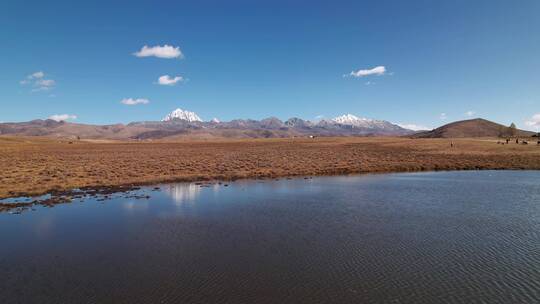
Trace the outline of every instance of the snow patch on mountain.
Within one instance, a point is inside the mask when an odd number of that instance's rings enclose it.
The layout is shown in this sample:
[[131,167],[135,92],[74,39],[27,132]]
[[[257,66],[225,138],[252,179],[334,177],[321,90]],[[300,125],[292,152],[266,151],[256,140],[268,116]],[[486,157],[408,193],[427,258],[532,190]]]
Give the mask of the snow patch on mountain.
[[161,120],[164,121],[182,120],[190,122],[202,122],[202,120],[196,113],[178,108],[167,115]]
[[351,114],[347,114],[340,116],[336,117],[331,120],[331,123],[342,125],[351,126],[360,128],[375,129],[380,129],[382,130],[400,128],[397,126],[387,121],[383,120],[377,120],[365,118],[361,118]]
[[339,116],[332,119],[332,122],[344,125],[346,125],[363,126],[372,122],[373,122],[373,120],[365,118],[360,118],[354,115],[350,114],[344,114],[346,115]]

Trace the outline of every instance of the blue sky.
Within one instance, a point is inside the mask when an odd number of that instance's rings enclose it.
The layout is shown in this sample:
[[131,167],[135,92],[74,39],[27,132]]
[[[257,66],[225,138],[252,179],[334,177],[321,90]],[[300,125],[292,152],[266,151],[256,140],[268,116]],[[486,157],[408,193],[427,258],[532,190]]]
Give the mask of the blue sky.
[[[395,122],[435,127],[448,122],[473,117],[482,117],[507,124],[512,122],[532,130],[540,124],[540,94],[540,1],[256,1],[98,1],[75,3],[71,1],[19,1],[5,0],[0,3],[0,121],[22,121],[62,114],[76,116],[75,122],[99,124],[159,119],[177,107],[194,111],[204,119],[262,118],[273,116],[283,119],[296,116],[306,119],[328,118],[347,113]],[[146,45],[150,48],[146,53],[174,58],[140,57],[133,55]],[[149,102],[127,105],[120,101],[130,99]],[[158,78],[166,75],[171,78],[162,78],[167,85],[160,85]]]

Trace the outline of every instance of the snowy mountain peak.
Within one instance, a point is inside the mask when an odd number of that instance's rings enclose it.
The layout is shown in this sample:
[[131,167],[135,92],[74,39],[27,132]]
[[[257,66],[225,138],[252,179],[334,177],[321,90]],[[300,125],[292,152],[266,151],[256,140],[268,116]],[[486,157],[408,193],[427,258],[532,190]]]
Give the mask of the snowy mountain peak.
[[354,115],[350,114],[344,114],[346,115],[339,116],[331,120],[335,123],[346,125],[363,125],[366,123],[372,122],[374,120],[364,118],[360,118]]
[[396,130],[401,129],[400,127],[387,121],[381,120],[377,120],[365,118],[360,118],[354,115],[350,114],[346,114],[335,118],[331,120],[331,123],[340,125],[349,126],[357,128],[362,128],[374,130]]
[[183,110],[179,108],[177,108],[177,109],[168,114],[162,120],[162,121],[183,120],[190,122],[202,122],[202,120],[196,113],[185,110]]
[[209,122],[214,123],[220,123],[220,120],[216,118],[214,118]]

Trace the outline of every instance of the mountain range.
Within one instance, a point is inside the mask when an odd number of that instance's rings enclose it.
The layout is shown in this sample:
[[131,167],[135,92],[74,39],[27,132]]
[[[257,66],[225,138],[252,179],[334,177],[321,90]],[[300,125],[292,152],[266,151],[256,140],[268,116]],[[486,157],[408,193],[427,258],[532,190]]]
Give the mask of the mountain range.
[[387,121],[362,118],[349,114],[337,117],[333,119],[314,122],[297,118],[291,118],[285,121],[272,117],[260,120],[246,119],[236,119],[226,122],[222,122],[215,118],[210,121],[203,121],[196,113],[180,109],[176,109],[159,121],[151,121],[133,122],[128,124],[98,125],[81,124],[63,121],[45,120],[36,120],[18,123],[0,123],[0,134],[24,135],[29,136],[75,137],[91,139],[153,139],[186,137],[209,138],[219,137],[223,138],[260,138],[306,136],[397,136],[413,134],[414,132]]
[[[159,121],[145,121],[126,124],[98,125],[83,124],[47,119],[16,123],[0,123],[0,135],[44,136],[64,138],[149,140],[157,139],[194,138],[274,138],[320,136],[405,136],[430,138],[431,137],[475,137],[480,136],[491,137],[505,135],[510,131],[501,125],[481,119],[458,122],[430,131],[419,132],[407,129],[387,121],[361,118],[351,114],[344,115],[330,119],[324,119],[316,122],[294,117],[285,121],[272,117],[260,120],[246,119],[236,119],[226,122],[222,122],[215,118],[210,121],[203,121],[196,113],[180,109],[176,109]],[[531,136],[533,132],[518,130],[519,134]]]

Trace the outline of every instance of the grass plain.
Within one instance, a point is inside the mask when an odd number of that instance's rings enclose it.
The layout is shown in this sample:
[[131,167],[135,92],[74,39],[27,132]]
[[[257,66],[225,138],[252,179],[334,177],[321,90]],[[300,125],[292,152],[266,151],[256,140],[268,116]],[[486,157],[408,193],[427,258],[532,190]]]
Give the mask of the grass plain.
[[168,182],[218,180],[231,180],[247,178],[276,178],[294,176],[329,175],[365,173],[448,170],[504,169],[540,169],[540,147],[536,143],[525,145],[512,143],[507,145],[498,144],[496,139],[418,139],[377,137],[301,138],[279,139],[221,140],[202,141],[190,140],[169,142],[165,141],[140,142],[126,141],[72,141],[35,137],[16,137],[2,136],[0,140],[0,198],[35,195],[84,187],[110,187],[122,185],[138,185]]

